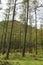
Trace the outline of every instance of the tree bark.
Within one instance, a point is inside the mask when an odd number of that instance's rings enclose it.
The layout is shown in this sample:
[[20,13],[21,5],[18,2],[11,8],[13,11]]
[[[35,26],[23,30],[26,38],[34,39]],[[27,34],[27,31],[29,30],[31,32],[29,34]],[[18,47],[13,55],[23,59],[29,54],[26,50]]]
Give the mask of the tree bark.
[[27,1],[27,19],[25,25],[25,29],[24,33],[25,31],[24,41],[23,50],[22,55],[24,58],[25,54],[26,42],[27,30],[28,24],[27,26],[28,22],[28,17],[29,5],[29,1]]
[[6,58],[8,59],[9,58],[9,54],[11,45],[12,35],[13,28],[14,20],[15,15],[16,3],[17,0],[15,0],[14,8],[13,15],[12,21],[11,30],[10,36],[10,40],[8,48],[7,54]]

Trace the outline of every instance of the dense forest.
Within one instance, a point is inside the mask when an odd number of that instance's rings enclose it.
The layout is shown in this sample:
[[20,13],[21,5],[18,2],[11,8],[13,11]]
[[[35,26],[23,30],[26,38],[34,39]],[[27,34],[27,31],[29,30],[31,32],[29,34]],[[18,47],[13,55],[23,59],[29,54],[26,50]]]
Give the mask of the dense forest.
[[[25,34],[24,34],[25,32],[24,32],[25,24],[22,23],[18,21],[15,20],[14,24],[13,24],[14,26],[13,25],[12,40],[11,40],[11,50],[13,50],[13,51],[18,51],[18,52],[21,51],[22,53],[23,43],[24,43],[24,36]],[[35,27],[32,27],[32,26],[28,25],[28,28],[27,28],[27,36],[26,36],[26,51],[31,52],[31,51],[29,51],[32,48],[32,52],[34,52],[35,51],[35,42],[36,42],[36,32],[35,32]],[[4,23],[6,24],[5,20],[4,22],[0,22],[0,41],[1,43],[0,43],[1,47],[0,48],[1,48],[0,52],[3,50],[4,38],[5,38],[5,33],[6,33],[6,38],[5,41],[6,42],[4,47],[5,49],[4,50],[5,50],[5,53],[8,47],[9,44],[9,40],[10,38],[9,37],[10,37],[11,24],[13,22],[9,21],[8,25],[7,32],[6,32],[6,25],[5,25],[4,32],[3,32],[3,26],[4,26]],[[40,29],[37,29],[37,47],[38,49],[37,50],[40,50],[40,49],[43,50],[43,29],[40,28]],[[3,37],[1,41],[1,38],[3,34]],[[31,41],[31,45],[30,45],[30,41]],[[32,29],[32,31],[29,30]],[[30,36],[32,36],[30,37]],[[4,33],[4,34],[3,33]],[[11,52],[12,52],[12,51]]]
[[[3,16],[2,17],[0,16],[1,17],[0,22],[0,65],[36,65],[34,64],[39,65],[43,65],[43,20],[42,16],[40,18],[39,13],[41,16],[43,13],[41,14],[40,14],[39,10],[40,11],[42,7],[43,9],[43,5],[42,2],[40,5],[39,1],[40,0],[21,0],[21,2],[18,0],[6,0],[6,5],[5,6],[7,7],[2,7],[2,5],[3,1],[1,0],[0,1],[0,6],[1,4],[0,11],[2,11],[1,14],[1,16],[3,11]],[[40,1],[41,2],[41,0]]]

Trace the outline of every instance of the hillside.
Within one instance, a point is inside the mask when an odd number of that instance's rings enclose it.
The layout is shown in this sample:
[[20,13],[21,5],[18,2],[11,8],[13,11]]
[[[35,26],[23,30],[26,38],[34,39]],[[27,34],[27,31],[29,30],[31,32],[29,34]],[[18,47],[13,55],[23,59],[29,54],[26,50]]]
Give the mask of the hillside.
[[[19,22],[19,21],[16,21],[14,22],[13,32],[12,32],[12,43],[16,42],[17,43],[19,44],[22,43],[21,45],[24,43],[24,35],[25,35],[25,25]],[[36,40],[36,32],[35,31],[36,31],[36,29],[34,27],[28,26],[28,29],[27,29],[27,47],[29,44],[30,41],[32,42],[32,44],[34,46]],[[3,34],[3,39],[2,40],[4,42],[5,31],[6,31],[6,22],[5,22],[4,32],[3,31],[4,22],[0,22],[0,42],[1,42],[2,33]],[[43,37],[43,36],[40,35],[43,33],[43,31],[41,32],[41,29],[37,29],[37,42],[39,47],[40,47],[40,45],[43,40],[42,40],[43,38],[42,37]],[[6,36],[6,43],[8,43],[9,42],[9,38],[10,38],[10,32],[11,32],[11,21],[10,22],[8,22],[8,28],[7,28],[7,33],[6,34],[7,36]],[[30,37],[30,36],[32,36]],[[32,30],[32,31],[31,30]],[[30,32],[31,31],[31,32]],[[3,33],[4,33],[4,34]],[[42,38],[42,39],[41,38]],[[41,41],[42,40],[42,41]]]

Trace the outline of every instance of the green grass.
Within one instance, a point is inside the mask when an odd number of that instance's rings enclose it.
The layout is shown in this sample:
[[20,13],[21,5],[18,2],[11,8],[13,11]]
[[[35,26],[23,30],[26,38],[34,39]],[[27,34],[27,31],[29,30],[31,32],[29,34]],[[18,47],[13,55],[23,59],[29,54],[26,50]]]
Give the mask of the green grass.
[[39,61],[19,61],[21,60],[15,61],[16,60],[12,61],[13,60],[9,61],[8,62],[12,65],[43,65],[43,62]]
[[[21,57],[23,56],[19,53],[15,54],[17,53],[13,54],[15,53],[10,54],[12,53],[9,54],[9,59],[7,60],[5,60],[6,54],[3,56],[4,55],[0,54],[0,65],[5,65],[6,62],[10,64],[11,65],[43,65],[43,55],[40,54],[40,55],[31,54],[27,53],[26,52],[25,57]],[[8,65],[7,63],[6,65]]]

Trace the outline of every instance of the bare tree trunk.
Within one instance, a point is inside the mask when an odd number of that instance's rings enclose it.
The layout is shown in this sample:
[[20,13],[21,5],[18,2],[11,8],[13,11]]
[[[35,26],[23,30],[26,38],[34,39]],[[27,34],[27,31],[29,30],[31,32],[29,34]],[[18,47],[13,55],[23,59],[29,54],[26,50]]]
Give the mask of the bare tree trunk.
[[[29,53],[32,53],[32,16],[33,15],[29,14],[29,25],[30,23],[29,30]],[[30,13],[31,13],[31,12],[30,11]]]
[[20,51],[21,49],[21,23],[20,25]]
[[36,54],[37,56],[37,19],[36,8],[35,9],[35,22],[36,34],[36,40],[35,44]]
[[8,48],[7,54],[6,58],[8,59],[9,58],[9,54],[11,45],[12,35],[13,28],[14,20],[15,13],[16,5],[16,1],[18,0],[15,0],[14,8],[13,15],[12,23],[11,30],[10,36],[10,40]]
[[29,0],[27,3],[27,19],[25,25],[25,32],[24,41],[23,50],[22,55],[24,58],[25,54],[26,42],[27,30],[28,24],[27,26],[28,22],[28,17],[29,5]]
[[[9,15],[10,11],[10,7],[9,6],[8,15],[7,19],[8,21],[6,21],[6,27],[5,32],[4,41],[3,46],[3,50],[2,54],[6,53],[5,52],[5,48],[7,36],[7,29],[8,29],[9,17],[10,13]],[[10,6],[10,3],[9,4]]]
[[29,53],[32,53],[32,26],[30,25],[29,37]]

